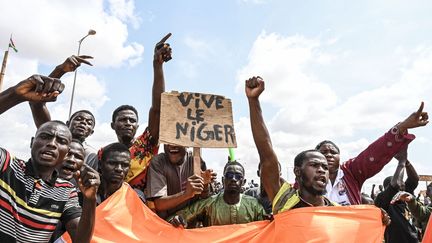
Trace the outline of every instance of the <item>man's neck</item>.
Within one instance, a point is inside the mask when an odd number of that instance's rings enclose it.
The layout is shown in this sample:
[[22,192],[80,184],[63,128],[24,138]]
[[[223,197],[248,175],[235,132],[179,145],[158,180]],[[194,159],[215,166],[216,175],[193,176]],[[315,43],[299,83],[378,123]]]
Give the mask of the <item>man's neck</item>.
[[224,193],[223,191],[223,198],[226,203],[230,205],[233,205],[239,203],[240,199],[240,193],[238,192],[229,192],[225,191]]
[[132,146],[133,142],[133,138],[126,138],[118,137],[119,144],[120,143],[121,143],[125,145],[129,148]]
[[333,186],[338,174],[339,169],[337,169],[333,172],[329,172],[329,178],[331,182],[332,187]]
[[311,206],[325,206],[325,202],[323,196],[321,195],[312,194],[308,191],[304,189],[301,188],[299,191],[299,195],[300,195],[302,201],[307,204]]
[[113,184],[108,182],[104,180],[102,180],[101,183],[100,190],[99,188],[99,193],[103,198],[107,198],[117,191],[120,187],[121,187],[122,183],[118,184]]
[[54,168],[49,167],[45,167],[37,165],[35,162],[31,162],[33,163],[33,167],[35,174],[35,175],[39,176],[42,180],[47,181],[49,181],[52,177],[54,170]]
[[78,137],[72,136],[73,139],[77,139],[78,140],[82,143],[84,142],[86,138],[85,137],[81,137],[77,136]]

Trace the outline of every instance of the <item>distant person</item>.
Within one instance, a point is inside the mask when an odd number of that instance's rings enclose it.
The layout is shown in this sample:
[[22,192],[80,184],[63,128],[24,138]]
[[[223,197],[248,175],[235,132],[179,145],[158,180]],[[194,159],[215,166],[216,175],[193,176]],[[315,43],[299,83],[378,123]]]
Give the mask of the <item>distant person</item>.
[[424,205],[415,199],[415,197],[411,193],[404,191],[399,191],[393,198],[391,202],[391,204],[396,204],[401,202],[406,203],[407,206],[409,210],[412,215],[422,227],[421,228],[423,233],[424,233],[428,224],[430,215],[432,210],[432,206],[431,204],[427,205]]
[[[400,242],[404,242],[408,243],[413,242],[419,242],[418,234],[417,230],[409,216],[410,215],[410,211],[405,203],[398,201],[392,204],[391,202],[394,196],[400,191],[406,191],[413,193],[418,184],[419,178],[414,168],[407,158],[407,147],[406,147],[398,153],[395,157],[399,162],[394,174],[395,175],[385,178],[383,183],[385,190],[376,196],[375,203],[376,206],[382,208],[387,211],[391,219],[391,223],[385,230],[385,243]],[[403,172],[406,168],[407,174],[407,178],[405,182],[403,182]]]

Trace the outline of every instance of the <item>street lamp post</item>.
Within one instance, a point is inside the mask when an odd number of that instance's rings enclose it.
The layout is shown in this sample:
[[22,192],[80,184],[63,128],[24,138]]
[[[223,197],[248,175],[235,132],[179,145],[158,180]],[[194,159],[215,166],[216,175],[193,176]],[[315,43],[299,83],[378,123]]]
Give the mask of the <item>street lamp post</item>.
[[[72,92],[70,103],[69,113],[68,118],[70,118],[72,110],[74,98],[75,89],[77,73],[78,69],[76,69],[74,73],[74,79],[73,83]],[[90,35],[95,35],[97,31],[90,29],[87,34],[87,35],[82,38],[79,40],[79,44],[77,54],[78,57],[80,55],[80,51],[81,45],[84,39]]]

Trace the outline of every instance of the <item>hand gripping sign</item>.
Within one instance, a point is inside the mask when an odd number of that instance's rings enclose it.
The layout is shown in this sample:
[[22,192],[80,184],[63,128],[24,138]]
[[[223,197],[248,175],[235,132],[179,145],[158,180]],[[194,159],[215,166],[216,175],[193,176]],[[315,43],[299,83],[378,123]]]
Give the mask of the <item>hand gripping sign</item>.
[[194,157],[199,158],[199,148],[232,148],[237,146],[233,122],[231,100],[219,95],[184,92],[179,93],[175,91],[168,93],[166,92],[162,94],[161,101],[160,134],[160,143],[173,144],[194,148]]

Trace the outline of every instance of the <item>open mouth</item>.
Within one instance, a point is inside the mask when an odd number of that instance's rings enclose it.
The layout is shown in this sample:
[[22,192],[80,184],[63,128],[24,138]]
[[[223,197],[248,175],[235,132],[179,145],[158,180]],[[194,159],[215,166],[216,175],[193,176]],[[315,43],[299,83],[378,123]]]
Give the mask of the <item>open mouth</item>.
[[65,163],[61,168],[61,170],[62,174],[70,176],[76,171],[76,167],[75,166],[71,164]]
[[54,152],[50,151],[43,151],[40,155],[41,158],[45,160],[51,160],[56,158],[56,154]]
[[327,181],[325,176],[319,176],[315,178],[316,183],[321,187],[326,187]]
[[181,151],[177,148],[171,148],[173,149],[169,149],[169,153],[174,154],[176,154],[180,152]]

